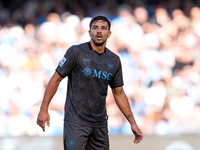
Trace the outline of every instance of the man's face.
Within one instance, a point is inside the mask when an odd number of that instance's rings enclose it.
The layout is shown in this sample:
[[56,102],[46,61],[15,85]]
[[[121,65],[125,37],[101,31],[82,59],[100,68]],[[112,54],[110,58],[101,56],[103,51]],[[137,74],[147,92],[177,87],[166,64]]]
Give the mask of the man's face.
[[89,34],[93,42],[96,46],[102,46],[107,40],[107,38],[109,38],[111,34],[111,31],[109,31],[108,24],[107,22],[101,20],[97,20],[99,21],[94,22],[91,27],[91,31],[90,29]]

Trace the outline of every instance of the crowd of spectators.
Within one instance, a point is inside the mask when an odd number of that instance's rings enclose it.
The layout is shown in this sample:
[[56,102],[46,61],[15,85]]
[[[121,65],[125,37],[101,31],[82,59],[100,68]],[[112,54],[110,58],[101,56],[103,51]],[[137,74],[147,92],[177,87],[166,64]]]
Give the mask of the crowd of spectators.
[[[57,136],[62,135],[63,119],[63,112],[67,87],[67,77],[62,81],[56,94],[50,104],[50,128],[46,128],[45,134],[36,124],[36,120],[45,88],[51,76],[67,49],[72,45],[90,41],[88,33],[91,17],[98,15],[105,15],[111,20],[112,26],[111,28],[112,34],[107,43],[107,47],[115,53],[120,56],[123,69],[124,89],[129,99],[131,107],[137,122],[144,134],[154,134],[158,135],[177,134],[200,134],[200,13],[199,0],[145,0],[136,1],[120,0],[99,0],[95,1],[83,0],[70,1],[46,0],[10,0],[0,2],[0,116],[0,137],[9,136]],[[109,130],[111,135],[120,134],[131,135],[129,124],[116,105],[110,89],[109,88],[107,99],[107,111],[109,118]]]

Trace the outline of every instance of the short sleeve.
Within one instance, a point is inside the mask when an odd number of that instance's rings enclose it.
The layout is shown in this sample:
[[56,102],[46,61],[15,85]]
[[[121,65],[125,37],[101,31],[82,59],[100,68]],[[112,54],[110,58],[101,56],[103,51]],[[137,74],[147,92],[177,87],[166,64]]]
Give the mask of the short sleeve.
[[118,65],[116,71],[116,72],[113,77],[109,82],[110,87],[113,88],[119,87],[124,85],[122,71],[122,67],[120,59],[119,58]]
[[69,75],[74,68],[76,68],[77,63],[76,62],[76,53],[74,48],[73,46],[69,48],[66,52],[64,56],[59,63],[56,69],[56,71],[59,75],[63,77],[63,78]]

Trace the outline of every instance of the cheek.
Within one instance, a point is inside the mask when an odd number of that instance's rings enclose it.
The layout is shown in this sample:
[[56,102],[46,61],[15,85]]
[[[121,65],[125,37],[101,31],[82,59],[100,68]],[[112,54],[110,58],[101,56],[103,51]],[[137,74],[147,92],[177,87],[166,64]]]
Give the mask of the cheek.
[[92,37],[94,37],[94,33],[90,32],[89,36]]
[[92,37],[92,33],[89,33],[89,36]]

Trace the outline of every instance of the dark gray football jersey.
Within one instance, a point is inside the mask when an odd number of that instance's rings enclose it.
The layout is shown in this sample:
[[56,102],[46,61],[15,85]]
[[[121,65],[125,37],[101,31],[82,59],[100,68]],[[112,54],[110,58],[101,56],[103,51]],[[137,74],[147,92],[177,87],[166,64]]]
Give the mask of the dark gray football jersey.
[[64,77],[68,76],[68,84],[66,101],[65,106],[65,120],[71,121],[85,125],[92,126],[107,126],[106,100],[108,85],[112,88],[118,87],[123,85],[122,71],[121,64],[119,57],[108,49],[106,47],[104,53],[100,54],[93,50],[89,42],[73,46],[69,48],[61,61],[56,69],[57,73],[64,78]]

